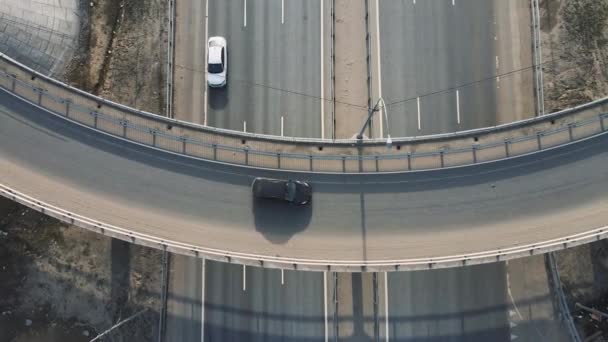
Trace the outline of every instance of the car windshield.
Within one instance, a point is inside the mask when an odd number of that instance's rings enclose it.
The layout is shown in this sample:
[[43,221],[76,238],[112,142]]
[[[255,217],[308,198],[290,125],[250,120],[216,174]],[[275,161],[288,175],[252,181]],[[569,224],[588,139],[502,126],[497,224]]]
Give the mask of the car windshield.
[[286,183],[285,196],[285,200],[292,202],[295,200],[296,194],[296,185],[293,181],[289,181]]
[[222,64],[209,64],[208,67],[208,72],[211,73],[215,74],[217,73],[221,73],[223,70]]

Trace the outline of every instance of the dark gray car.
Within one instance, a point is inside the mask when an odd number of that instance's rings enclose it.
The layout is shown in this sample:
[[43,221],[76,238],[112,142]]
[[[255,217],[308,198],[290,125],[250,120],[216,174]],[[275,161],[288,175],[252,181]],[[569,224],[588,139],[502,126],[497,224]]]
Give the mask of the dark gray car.
[[254,197],[259,198],[273,199],[285,201],[293,204],[302,205],[308,204],[311,199],[312,190],[310,185],[306,182],[294,180],[284,180],[264,178],[255,178],[252,184],[252,190]]

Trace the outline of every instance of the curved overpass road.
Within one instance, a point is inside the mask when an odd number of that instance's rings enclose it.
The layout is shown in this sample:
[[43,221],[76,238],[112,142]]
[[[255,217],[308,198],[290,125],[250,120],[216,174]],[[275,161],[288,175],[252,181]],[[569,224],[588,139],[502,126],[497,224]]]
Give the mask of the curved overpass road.
[[427,257],[476,252],[545,240],[605,226],[608,220],[608,136],[604,135],[587,141],[535,155],[471,167],[393,175],[299,175],[312,182],[315,192],[312,207],[300,208],[252,201],[249,186],[254,176],[282,177],[286,175],[270,171],[258,171],[194,160],[159,152],[105,136],[50,115],[4,92],[0,92],[0,183],[62,208],[103,222],[172,240],[200,246],[273,256],[341,261],[383,260]]

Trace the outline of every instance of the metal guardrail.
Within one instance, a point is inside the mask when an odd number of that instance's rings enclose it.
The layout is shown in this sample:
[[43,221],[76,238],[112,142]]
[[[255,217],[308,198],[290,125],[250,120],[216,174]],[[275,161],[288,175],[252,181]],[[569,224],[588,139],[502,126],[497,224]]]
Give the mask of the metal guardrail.
[[157,237],[108,224],[74,213],[65,210],[31,197],[0,183],[0,195],[67,223],[105,235],[133,243],[194,257],[202,257],[213,260],[262,267],[302,270],[355,272],[368,271],[393,271],[430,269],[465,266],[506,260],[551,252],[599,240],[608,237],[608,226],[601,227],[584,232],[563,237],[534,243],[494,250],[489,250],[466,254],[441,256],[425,258],[382,260],[334,260],[303,258],[294,258],[236,252],[192,245],[176,241],[161,239]]
[[165,339],[166,324],[167,314],[167,303],[168,295],[170,258],[170,253],[165,249],[163,252],[161,262],[161,276],[160,299],[158,332],[158,336],[157,342],[163,342]]
[[173,93],[174,71],[174,53],[175,31],[175,0],[167,0],[167,8],[168,24],[167,29],[167,59],[166,82],[166,98],[165,115],[169,118],[173,118]]
[[483,163],[523,155],[603,133],[608,119],[608,99],[599,100],[592,103],[542,117],[500,126],[464,132],[415,138],[393,139],[394,151],[388,151],[384,145],[384,140],[372,140],[359,143],[353,140],[321,140],[264,136],[206,127],[187,123],[136,110],[94,96],[39,74],[0,54],[0,88],[24,99],[56,115],[98,131],[161,150],[189,157],[251,167],[305,172],[328,173],[356,173],[397,172],[436,169]]
[[536,110],[539,117],[545,114],[544,101],[544,86],[543,67],[542,46],[540,22],[540,13],[539,0],[530,0],[531,8],[532,25],[533,45],[534,66],[535,90],[537,108]]
[[553,285],[554,293],[556,297],[558,303],[561,316],[573,342],[583,342],[578,330],[574,324],[574,322],[570,312],[563,289],[559,273],[553,252],[547,253],[546,257],[549,265],[549,270],[551,274],[551,278]]

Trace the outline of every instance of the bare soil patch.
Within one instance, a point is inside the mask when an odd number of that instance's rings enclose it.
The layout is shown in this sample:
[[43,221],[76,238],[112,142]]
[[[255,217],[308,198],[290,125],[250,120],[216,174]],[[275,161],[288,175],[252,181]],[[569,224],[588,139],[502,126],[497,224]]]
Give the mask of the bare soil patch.
[[164,113],[165,99],[167,45],[167,1],[157,0],[92,0],[89,5],[84,17],[89,18],[81,33],[79,47],[70,65],[66,80],[76,87],[119,103],[154,113]]
[[608,95],[608,25],[608,0],[540,0],[541,18],[541,35],[543,54],[545,101],[546,112],[552,112],[588,102]]
[[604,240],[568,249],[556,253],[556,260],[565,294],[575,322],[583,337],[588,337],[598,333],[598,338],[608,339],[608,321],[595,319],[589,312],[575,308],[577,303],[608,313],[608,241]]
[[112,289],[116,281],[116,261],[112,261],[112,240],[108,237],[63,224],[56,220],[0,197],[0,294],[0,341],[30,342],[39,341],[88,341],[117,322],[144,308],[148,309],[145,314],[128,323],[109,335],[111,341],[151,341],[155,336],[159,308],[160,270],[160,251],[132,245],[126,259],[119,262],[128,266],[125,295],[120,301],[112,296]]

